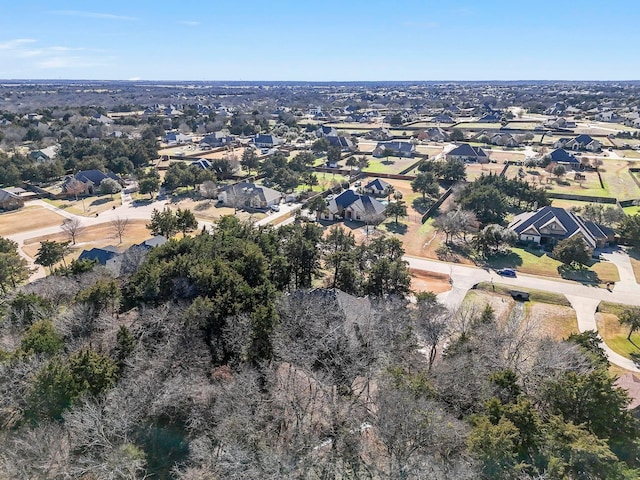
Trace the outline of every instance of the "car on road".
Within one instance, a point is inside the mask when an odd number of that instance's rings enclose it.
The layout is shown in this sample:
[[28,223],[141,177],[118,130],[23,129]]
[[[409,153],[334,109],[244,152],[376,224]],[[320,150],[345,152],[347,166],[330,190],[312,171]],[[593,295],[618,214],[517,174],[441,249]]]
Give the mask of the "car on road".
[[270,209],[275,212],[279,212],[280,210],[280,209],[279,205],[272,205],[271,204]]
[[502,276],[507,277],[516,277],[516,272],[514,269],[507,268],[503,268],[496,270],[496,274],[497,273]]

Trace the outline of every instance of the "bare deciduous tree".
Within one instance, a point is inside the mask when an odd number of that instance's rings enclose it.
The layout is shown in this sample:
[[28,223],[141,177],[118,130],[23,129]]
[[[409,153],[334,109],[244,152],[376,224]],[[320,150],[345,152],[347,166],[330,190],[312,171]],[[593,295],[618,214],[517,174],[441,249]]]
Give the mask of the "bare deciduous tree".
[[84,227],[80,219],[74,216],[74,217],[66,219],[62,222],[61,228],[68,236],[74,245],[76,244],[77,237],[81,234],[84,229]]
[[115,236],[119,237],[119,243],[122,243],[124,234],[129,224],[129,218],[122,218],[118,216],[110,222]]

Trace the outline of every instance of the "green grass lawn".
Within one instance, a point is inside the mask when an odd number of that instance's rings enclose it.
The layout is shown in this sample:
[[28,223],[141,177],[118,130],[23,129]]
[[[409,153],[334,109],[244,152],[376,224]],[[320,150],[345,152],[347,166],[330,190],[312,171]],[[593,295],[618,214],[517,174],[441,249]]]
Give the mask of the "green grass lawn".
[[629,171],[629,167],[633,166],[630,162],[622,161],[605,160],[601,168],[601,175],[608,190],[613,193],[613,196],[621,200],[636,198],[640,197],[640,190],[634,181]]
[[[558,294],[550,292],[533,289],[527,289],[531,301],[534,302],[571,307],[571,304],[563,294]],[[477,289],[492,292],[500,293],[508,296],[513,289],[513,287],[497,283],[492,284],[489,282],[482,282],[477,285]]]
[[543,251],[520,248],[512,248],[511,253],[493,257],[486,262],[493,269],[504,268],[514,268],[521,273],[567,279],[589,284],[620,281],[616,266],[607,261],[595,261],[583,269],[574,270],[568,269],[560,262],[552,258]]
[[624,305],[613,304],[608,302],[601,302],[598,308],[598,312],[596,316],[598,331],[600,335],[608,346],[613,350],[626,358],[631,359],[633,354],[637,355],[640,354],[640,333],[635,333],[631,336],[631,340],[627,339],[629,331],[628,327],[620,324],[618,320],[618,316],[625,307]]

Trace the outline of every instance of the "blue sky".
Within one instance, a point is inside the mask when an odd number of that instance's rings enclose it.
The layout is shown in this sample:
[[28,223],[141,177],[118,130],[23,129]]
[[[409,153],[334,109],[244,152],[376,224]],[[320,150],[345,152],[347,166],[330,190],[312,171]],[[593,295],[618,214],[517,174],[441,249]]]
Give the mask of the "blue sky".
[[640,42],[640,9],[635,0],[537,0],[434,1],[430,0],[326,0],[315,2],[307,0],[179,1],[116,0],[80,1],[25,0],[5,3],[0,11],[0,79],[286,80],[325,81],[392,80],[639,80],[638,46]]

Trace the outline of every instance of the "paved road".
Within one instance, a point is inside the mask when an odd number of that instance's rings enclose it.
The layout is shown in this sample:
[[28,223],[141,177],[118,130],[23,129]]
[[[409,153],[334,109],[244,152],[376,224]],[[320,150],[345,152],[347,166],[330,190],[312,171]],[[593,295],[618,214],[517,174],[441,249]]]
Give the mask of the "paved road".
[[[521,274],[517,278],[501,277],[491,271],[470,266],[453,264],[409,256],[404,257],[411,269],[447,274],[452,278],[452,290],[439,294],[437,298],[452,310],[458,309],[471,286],[480,282],[492,280],[521,290],[534,289],[563,294],[567,297],[576,312],[580,332],[597,329],[595,314],[598,304],[603,300],[619,303],[640,306],[640,286],[636,283],[628,256],[620,251],[603,255],[619,267],[621,282],[610,291],[597,287],[583,285],[576,282],[555,280]],[[639,368],[631,361],[614,352],[603,343],[603,347],[611,363],[635,372],[640,372]]]

